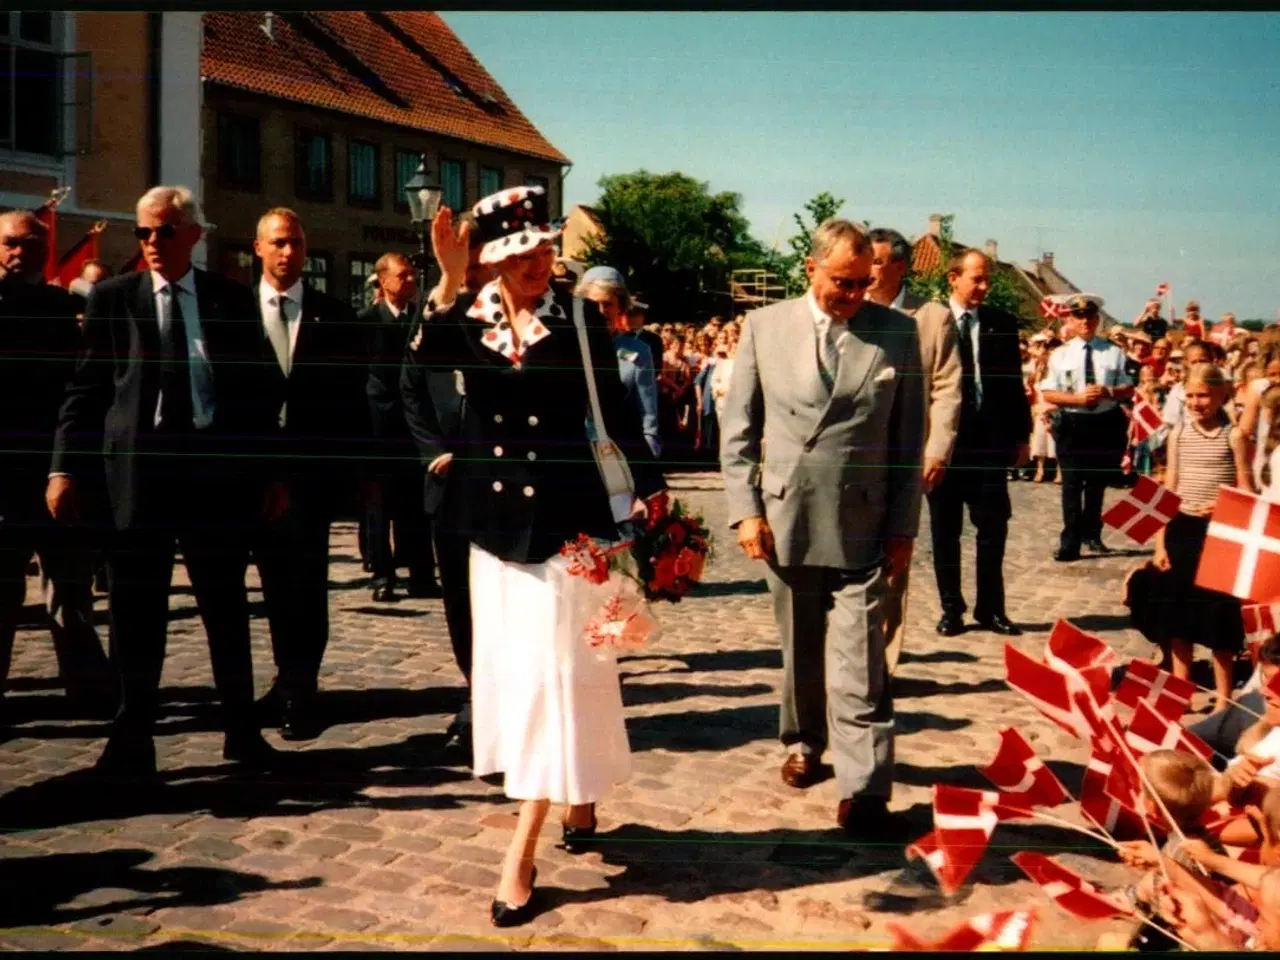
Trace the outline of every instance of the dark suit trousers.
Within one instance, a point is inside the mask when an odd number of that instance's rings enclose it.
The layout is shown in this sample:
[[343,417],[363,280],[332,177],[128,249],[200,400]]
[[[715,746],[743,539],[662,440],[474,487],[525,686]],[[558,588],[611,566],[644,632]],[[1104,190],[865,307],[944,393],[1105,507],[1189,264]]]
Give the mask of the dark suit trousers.
[[456,531],[442,515],[437,515],[433,520],[436,557],[438,564],[445,616],[455,659],[460,670],[470,685],[472,658],[472,629],[469,562],[471,542]]
[[979,619],[1006,614],[1002,568],[1011,506],[1008,492],[1005,465],[973,465],[957,457],[939,485],[928,497],[934,569],[943,613],[960,616],[966,608],[961,586],[961,557],[960,542],[964,508],[968,506],[971,521],[976,529],[977,550],[976,563],[977,595],[973,614]]
[[[385,470],[379,478],[380,496],[371,506],[369,518],[369,534],[374,581],[378,583],[395,583],[397,567],[408,568],[410,584],[423,585],[435,583],[435,560],[431,532],[431,521],[423,506],[422,467],[414,460],[406,460],[404,464]],[[394,552],[391,546],[394,526]]]
[[214,681],[222,704],[224,730],[229,733],[256,729],[247,592],[245,583],[251,530],[246,515],[213,508],[228,492],[187,478],[163,485],[170,493],[170,502],[149,504],[147,521],[114,536],[108,548],[108,568],[112,659],[121,675],[122,703],[115,728],[129,734],[150,735],[157,716],[158,692],[165,655],[169,610],[169,597],[176,545],[180,545],[208,642]]
[[1093,414],[1063,412],[1055,438],[1062,477],[1062,505],[1063,525],[1059,547],[1068,552],[1078,552],[1082,541],[1100,539],[1102,527],[1101,515],[1105,491],[1121,460],[1126,436],[1127,419],[1119,407],[1109,412]]
[[253,553],[260,575],[279,683],[292,694],[314,694],[329,635],[328,583],[330,527],[333,515],[331,498],[302,482],[289,487],[290,504],[283,516],[263,525]]

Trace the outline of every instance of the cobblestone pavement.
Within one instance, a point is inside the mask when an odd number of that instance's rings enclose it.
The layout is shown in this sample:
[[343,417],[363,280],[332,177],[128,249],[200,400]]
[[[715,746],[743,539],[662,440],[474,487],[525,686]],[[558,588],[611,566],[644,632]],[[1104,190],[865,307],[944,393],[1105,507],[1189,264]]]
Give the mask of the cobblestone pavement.
[[[1064,851],[1063,861],[1103,884],[1124,880],[1106,853],[1066,830],[1028,825],[1002,826],[971,887],[947,901],[920,864],[907,864],[901,846],[850,843],[834,826],[834,779],[802,793],[780,783],[776,731],[781,660],[761,572],[737,553],[714,474],[679,478],[680,498],[707,512],[721,544],[704,589],[678,607],[663,607],[664,639],[621,665],[636,772],[600,809],[600,849],[574,858],[558,848],[558,828],[549,825],[538,852],[539,882],[549,908],[531,925],[513,932],[492,929],[487,914],[515,809],[499,788],[441,760],[444,729],[463,699],[438,600],[373,605],[348,523],[333,530],[332,637],[321,683],[333,723],[306,751],[306,773],[271,779],[231,779],[222,759],[203,632],[181,569],[176,574],[164,685],[168,699],[157,745],[165,787],[150,797],[89,789],[74,773],[93,764],[107,725],[67,719],[47,633],[33,628],[20,632],[10,697],[18,725],[1,750],[0,944],[7,949],[133,949],[185,945],[234,949],[711,949],[884,947],[886,922],[901,921],[925,937],[994,906],[1040,905],[1034,945],[1049,949],[1091,947],[1106,925],[1074,923],[1054,907],[1006,859],[1019,848]],[[1078,785],[1084,748],[1038,715],[1003,684],[1002,638],[975,630],[949,640],[934,633],[938,610],[929,557],[926,517],[914,564],[907,651],[895,682],[898,758],[893,806],[909,813],[918,836],[931,829],[928,786],[937,781],[985,787],[973,767],[992,758],[1002,724],[1021,728],[1072,790]],[[1006,564],[1009,614],[1027,630],[1017,645],[1038,654],[1053,621],[1067,616],[1115,645],[1122,656],[1146,656],[1148,648],[1126,625],[1119,586],[1136,553],[1057,566],[1048,558],[1058,525],[1057,487],[1012,484],[1015,514]],[[265,621],[256,602],[253,635],[259,694],[272,678]],[[972,584],[971,530],[965,574]]]

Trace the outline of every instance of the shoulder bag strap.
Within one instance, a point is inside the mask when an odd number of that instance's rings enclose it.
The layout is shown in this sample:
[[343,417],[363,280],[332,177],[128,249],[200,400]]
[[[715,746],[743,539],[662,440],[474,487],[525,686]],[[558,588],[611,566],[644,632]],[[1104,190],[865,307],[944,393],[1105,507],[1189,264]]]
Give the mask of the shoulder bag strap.
[[594,368],[590,353],[585,321],[583,298],[573,297],[573,318],[586,377],[592,420],[597,442],[606,443],[610,441],[605,430],[603,415],[599,400]]

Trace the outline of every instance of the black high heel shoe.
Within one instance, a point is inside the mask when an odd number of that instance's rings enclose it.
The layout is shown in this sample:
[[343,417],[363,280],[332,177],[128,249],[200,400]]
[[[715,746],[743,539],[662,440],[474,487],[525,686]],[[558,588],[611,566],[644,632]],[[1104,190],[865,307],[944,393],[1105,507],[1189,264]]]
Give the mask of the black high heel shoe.
[[535,887],[537,875],[537,868],[533,867],[531,874],[529,899],[522,905],[517,907],[494,898],[491,905],[491,916],[492,924],[497,927],[512,927],[524,925],[533,919],[536,915],[535,899],[537,894]]
[[570,853],[577,853],[584,852],[589,841],[594,839],[598,827],[594,804],[592,804],[590,825],[585,827],[577,827],[563,824],[563,838],[562,843],[565,850]]

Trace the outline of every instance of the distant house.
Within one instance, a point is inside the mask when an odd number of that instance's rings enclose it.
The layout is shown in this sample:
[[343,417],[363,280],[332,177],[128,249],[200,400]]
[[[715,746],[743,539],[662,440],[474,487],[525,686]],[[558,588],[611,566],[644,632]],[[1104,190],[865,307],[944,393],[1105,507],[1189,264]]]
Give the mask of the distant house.
[[[1040,319],[1039,305],[1042,298],[1049,295],[1082,292],[1055,267],[1053,252],[1045,252],[1038,260],[1030,261],[1025,266],[998,259],[998,242],[989,238],[981,248],[955,240],[951,241],[955,252],[979,249],[989,257],[996,272],[1009,276],[1019,296],[1019,316],[1028,319]],[[913,241],[913,272],[930,273],[942,264],[941,228],[943,217],[936,214],[930,217],[927,231]],[[1118,322],[1103,310],[1102,317],[1104,327]]]
[[580,261],[585,258],[588,239],[600,236],[603,229],[596,210],[587,205],[576,205],[567,215],[561,240],[561,254],[566,258]]

